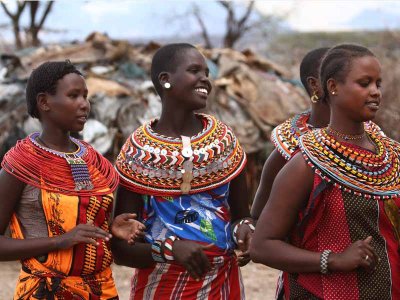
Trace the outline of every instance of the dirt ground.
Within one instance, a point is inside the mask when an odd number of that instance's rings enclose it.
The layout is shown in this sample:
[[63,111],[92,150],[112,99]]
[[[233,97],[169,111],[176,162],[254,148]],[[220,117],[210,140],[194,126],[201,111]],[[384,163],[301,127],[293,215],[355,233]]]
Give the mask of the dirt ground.
[[[275,287],[278,274],[278,271],[258,264],[250,263],[246,267],[241,268],[245,287],[246,299],[251,300],[265,300],[274,299]],[[12,299],[13,292],[17,278],[19,273],[20,265],[18,262],[0,262],[0,300],[7,300]],[[132,269],[115,265],[113,265],[113,271],[120,297],[121,300],[125,300],[129,298],[129,292],[130,278],[132,273]]]

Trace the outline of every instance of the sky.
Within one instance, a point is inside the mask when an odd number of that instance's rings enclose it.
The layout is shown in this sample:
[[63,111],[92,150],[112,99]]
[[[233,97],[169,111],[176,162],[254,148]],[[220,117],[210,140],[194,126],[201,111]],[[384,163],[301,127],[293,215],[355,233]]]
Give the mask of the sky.
[[[191,35],[199,32],[199,27],[190,13],[193,3],[197,4],[211,34],[219,35],[225,31],[225,10],[213,0],[129,0],[57,0],[50,15],[45,24],[46,27],[57,32],[50,34],[46,33],[42,38],[50,41],[71,40],[76,39],[81,40],[94,31],[106,32],[113,38],[147,39],[163,37],[167,38]],[[293,30],[304,31],[328,31],[366,29],[389,29],[400,28],[400,1],[396,0],[388,1],[346,0],[257,0],[255,7],[261,14],[271,14],[284,17],[287,27]],[[11,38],[11,30],[1,29],[0,36],[2,40]],[[9,20],[0,7],[0,26],[7,24]],[[12,11],[15,6],[15,0],[7,0],[7,4]],[[27,10],[22,18],[25,24],[29,18]],[[246,0],[237,0],[238,5]]]

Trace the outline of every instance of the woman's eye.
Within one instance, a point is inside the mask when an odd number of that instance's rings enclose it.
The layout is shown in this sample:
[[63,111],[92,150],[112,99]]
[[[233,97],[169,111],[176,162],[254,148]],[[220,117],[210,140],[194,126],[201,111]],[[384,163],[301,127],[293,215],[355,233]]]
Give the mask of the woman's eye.
[[363,87],[367,87],[369,85],[369,81],[363,81],[358,83]]

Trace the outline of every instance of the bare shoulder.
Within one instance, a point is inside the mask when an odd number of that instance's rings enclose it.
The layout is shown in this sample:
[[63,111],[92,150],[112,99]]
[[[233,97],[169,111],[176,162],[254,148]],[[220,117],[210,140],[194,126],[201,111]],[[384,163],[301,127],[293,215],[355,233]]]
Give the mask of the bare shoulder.
[[[314,173],[312,169],[307,163],[301,152],[300,151],[297,153],[287,162],[278,175],[278,177],[287,176],[291,179],[296,180],[308,180],[313,179],[313,175]],[[301,174],[303,176],[295,176]],[[280,175],[283,173],[285,175]]]

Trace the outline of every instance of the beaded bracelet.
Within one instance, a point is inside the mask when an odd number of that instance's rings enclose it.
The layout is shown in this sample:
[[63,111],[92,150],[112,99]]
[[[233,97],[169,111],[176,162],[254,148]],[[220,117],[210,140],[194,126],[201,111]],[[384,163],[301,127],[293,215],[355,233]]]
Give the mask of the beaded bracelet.
[[325,250],[321,253],[320,260],[320,272],[323,274],[327,274],[328,272],[328,258],[332,251],[330,250]]
[[162,245],[162,241],[160,240],[155,240],[152,245],[151,248],[151,255],[153,259],[155,262],[164,263],[166,262],[166,260],[163,255],[161,245]]
[[173,245],[176,240],[178,240],[180,239],[176,236],[173,235],[168,237],[164,240],[163,247],[163,255],[164,259],[168,261],[172,261],[175,260],[173,254]]
[[239,227],[243,224],[245,224],[249,226],[252,233],[255,231],[255,228],[251,221],[248,219],[243,219],[235,225],[233,230],[233,234],[232,236],[235,243],[238,244],[237,239],[237,232]]

